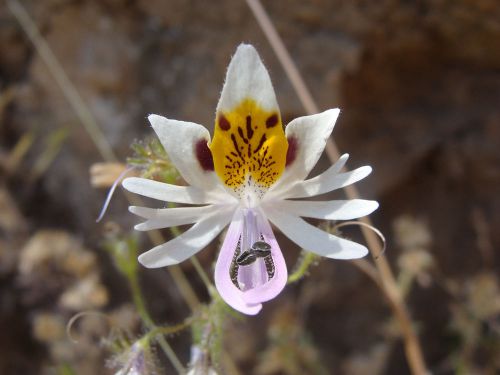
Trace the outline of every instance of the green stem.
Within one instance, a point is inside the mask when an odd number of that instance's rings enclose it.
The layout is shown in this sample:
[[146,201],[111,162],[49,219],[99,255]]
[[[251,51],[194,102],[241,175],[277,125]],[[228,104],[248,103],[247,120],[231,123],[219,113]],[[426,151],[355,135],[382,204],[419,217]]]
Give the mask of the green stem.
[[133,301],[139,314],[139,315],[145,326],[151,330],[148,334],[148,338],[152,332],[157,332],[150,336],[152,337],[156,337],[156,340],[179,374],[185,374],[186,370],[180,361],[170,345],[163,336],[160,335],[162,329],[166,331],[172,327],[157,327],[153,321],[147,310],[136,272],[135,272],[128,275],[128,279],[132,294]]
[[209,278],[196,256],[192,256],[190,259],[191,262],[208,290],[210,290],[213,286]]
[[186,319],[186,321],[182,323],[178,324],[174,326],[167,326],[161,327],[157,326],[152,329],[147,333],[146,337],[155,337],[159,335],[168,335],[180,332],[181,331],[188,327],[193,323],[193,319]]
[[298,281],[304,277],[310,267],[318,257],[318,256],[310,252],[302,251],[301,256],[295,269],[292,274],[289,275],[287,283],[290,284]]
[[143,295],[142,294],[141,289],[139,285],[138,276],[136,272],[128,277],[130,287],[134,304],[142,321],[143,321],[146,326],[151,327],[155,325],[147,310]]

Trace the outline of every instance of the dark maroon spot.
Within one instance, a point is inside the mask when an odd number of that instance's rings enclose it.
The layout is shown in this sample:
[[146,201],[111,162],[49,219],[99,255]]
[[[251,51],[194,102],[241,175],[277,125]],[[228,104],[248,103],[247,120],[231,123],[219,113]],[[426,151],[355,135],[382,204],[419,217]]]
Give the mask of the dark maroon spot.
[[206,139],[200,139],[195,145],[195,149],[196,157],[201,166],[203,170],[208,171],[214,171],[214,166],[213,157],[207,143]]
[[238,127],[238,133],[245,143],[248,144],[248,139],[246,139],[243,133],[243,131],[241,127]]
[[226,131],[230,129],[231,126],[230,123],[225,116],[221,113],[220,112],[218,119],[219,126],[222,130]]
[[254,132],[251,126],[251,117],[249,114],[246,118],[246,125],[247,135],[248,139],[252,139]]
[[276,114],[272,114],[266,121],[266,128],[271,128],[277,125],[278,121],[278,115]]
[[266,140],[266,135],[264,134],[261,138],[258,145],[254,151],[252,152],[256,153],[261,149],[264,144]]
[[292,137],[288,138],[288,146],[286,158],[286,166],[288,166],[294,162],[296,158],[298,147],[298,143],[296,138],[295,137]]
[[240,159],[244,162],[245,160],[242,155],[239,149],[239,146],[235,136],[233,135],[235,134],[231,134],[231,139],[236,152]]

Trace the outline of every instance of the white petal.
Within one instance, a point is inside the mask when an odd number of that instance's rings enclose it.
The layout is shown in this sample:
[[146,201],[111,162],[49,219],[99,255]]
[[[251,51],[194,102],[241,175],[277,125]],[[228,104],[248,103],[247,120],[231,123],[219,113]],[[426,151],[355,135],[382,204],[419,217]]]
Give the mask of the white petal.
[[[183,186],[173,185],[147,179],[135,177],[131,177],[125,179],[122,183],[123,187],[129,191],[144,196],[162,201],[187,204],[204,204],[221,202],[220,201],[224,199],[215,194],[209,194],[198,188],[189,186]],[[226,199],[233,199],[228,194]]]
[[197,207],[184,207],[176,208],[154,209],[145,207],[131,206],[129,207],[129,211],[148,220],[135,226],[135,230],[145,231],[154,229],[165,228],[195,223],[197,221],[211,213],[216,211],[221,208],[213,205],[207,205],[209,206]]
[[315,201],[296,201],[286,200],[275,202],[273,203],[273,207],[277,209],[282,210],[292,215],[327,220],[349,220],[354,219],[368,215],[377,209],[379,205],[376,201],[357,199],[350,200]]
[[283,194],[283,198],[302,198],[311,197],[326,193],[352,184],[364,178],[370,174],[373,169],[369,166],[364,166],[351,171],[339,174],[331,168],[319,175],[315,177],[305,181],[298,182]]
[[157,268],[177,264],[191,257],[210,243],[224,228],[230,222],[232,215],[232,211],[226,209],[211,215],[205,216],[198,222],[185,232],[171,240],[152,249],[144,253],[139,256],[139,262],[149,268]]
[[365,256],[368,252],[365,246],[345,239],[340,238],[319,229],[300,218],[278,210],[273,208],[265,208],[265,211],[270,221],[277,227],[291,240],[305,250],[318,254],[318,255],[334,259],[356,259]]
[[286,168],[280,180],[278,180],[277,185],[288,185],[297,181],[304,180],[316,164],[324,149],[327,141],[333,129],[340,111],[339,109],[330,109],[322,113],[298,118],[293,120],[286,126],[285,131],[287,137],[289,141],[289,147],[295,147],[293,160]]
[[217,108],[217,112],[231,111],[244,100],[249,98],[255,101],[261,107],[265,110],[272,111],[276,111],[278,107],[275,95],[269,75],[254,47],[247,44],[240,44],[228,67],[225,81]]
[[[264,197],[264,200],[274,200],[274,198],[279,197],[282,199],[285,198],[289,198],[291,194],[287,193],[296,185],[293,183],[287,182],[287,177],[284,178],[286,179],[280,180],[274,185],[271,188]],[[345,165],[349,157],[349,154],[345,153],[331,166],[323,174],[327,173],[329,175],[335,175],[340,172]]]
[[157,115],[150,115],[148,118],[153,128],[164,147],[170,159],[181,175],[188,184],[197,187],[205,189],[210,189],[219,182],[213,168],[213,160],[211,170],[204,168],[197,156],[197,148],[202,146],[198,144],[203,142],[206,147],[204,155],[211,159],[211,155],[207,145],[210,141],[210,136],[208,130],[201,125],[195,123],[173,120]]

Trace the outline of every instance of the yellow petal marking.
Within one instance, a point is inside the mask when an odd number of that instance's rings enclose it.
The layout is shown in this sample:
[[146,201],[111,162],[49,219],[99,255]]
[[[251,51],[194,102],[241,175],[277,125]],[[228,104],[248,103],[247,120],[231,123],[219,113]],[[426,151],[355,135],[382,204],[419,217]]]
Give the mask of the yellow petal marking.
[[245,99],[231,111],[217,112],[214,136],[210,146],[213,158],[215,171],[224,184],[238,192],[246,181],[251,186],[253,181],[261,188],[267,189],[280,177],[285,167],[288,142],[284,133],[279,111],[266,111],[251,99]]

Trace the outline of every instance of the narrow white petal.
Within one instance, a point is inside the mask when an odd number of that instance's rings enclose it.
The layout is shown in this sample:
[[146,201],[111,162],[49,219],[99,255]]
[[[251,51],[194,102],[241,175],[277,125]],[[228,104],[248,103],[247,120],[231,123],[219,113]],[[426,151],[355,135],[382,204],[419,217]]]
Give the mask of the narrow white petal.
[[274,208],[284,211],[292,215],[327,220],[349,220],[354,219],[368,215],[377,209],[379,205],[378,202],[370,200],[354,199],[350,200],[315,201],[298,201],[284,200],[273,203]]
[[289,151],[291,160],[287,166],[283,175],[277,183],[278,184],[288,185],[298,181],[304,180],[316,164],[324,149],[327,141],[333,129],[340,112],[340,109],[331,109],[315,115],[301,117],[293,120],[286,126],[285,131],[287,137],[289,141]]
[[[286,177],[282,180],[280,179],[276,184],[272,186],[270,190],[266,194],[263,200],[272,200],[277,197],[284,198],[291,197],[288,193],[295,185],[294,183],[286,182],[287,180],[290,181],[290,179]],[[335,175],[340,172],[345,165],[349,157],[349,154],[345,153],[332,165],[323,174],[327,173],[330,175]]]
[[277,227],[291,240],[305,250],[318,254],[318,255],[334,259],[356,259],[365,256],[368,252],[365,246],[348,240],[337,237],[318,228],[306,222],[300,218],[278,210],[273,208],[266,208],[265,211],[270,221]]
[[204,217],[185,232],[171,240],[152,249],[144,253],[139,256],[139,262],[149,268],[157,268],[177,264],[191,257],[210,243],[224,228],[231,220],[232,214],[232,210],[220,210],[222,211]]
[[189,186],[183,186],[173,185],[147,179],[135,177],[131,177],[125,179],[122,183],[123,187],[130,192],[151,198],[167,202],[181,203],[186,204],[201,204],[214,203],[219,201],[202,190],[198,188]]
[[148,220],[135,226],[135,230],[145,231],[154,229],[165,228],[195,223],[203,217],[220,209],[221,208],[214,205],[207,205],[209,206],[197,207],[184,207],[176,208],[154,209],[145,207],[131,206],[129,207],[129,211]]
[[153,128],[164,147],[170,159],[181,175],[188,184],[197,187],[205,189],[211,188],[219,182],[213,168],[213,163],[210,151],[207,146],[210,142],[210,136],[208,130],[201,125],[195,123],[173,120],[157,115],[150,115],[148,118]]
[[217,108],[217,112],[231,111],[245,99],[252,99],[261,107],[265,110],[272,111],[276,111],[278,107],[275,95],[269,75],[254,47],[248,44],[240,44],[237,49],[228,67],[225,81]]
[[342,173],[338,173],[331,168],[319,175],[311,179],[299,182],[286,191],[283,198],[302,198],[311,197],[326,193],[352,184],[364,178],[370,174],[373,169],[369,166],[364,166],[351,171]]

